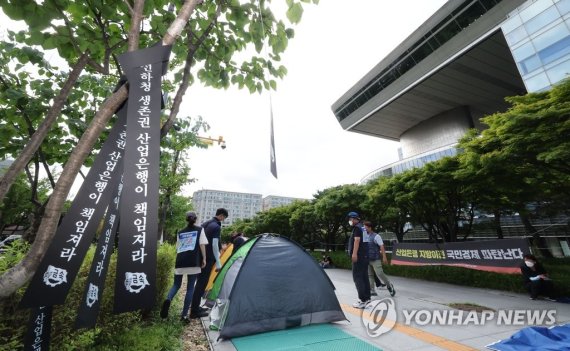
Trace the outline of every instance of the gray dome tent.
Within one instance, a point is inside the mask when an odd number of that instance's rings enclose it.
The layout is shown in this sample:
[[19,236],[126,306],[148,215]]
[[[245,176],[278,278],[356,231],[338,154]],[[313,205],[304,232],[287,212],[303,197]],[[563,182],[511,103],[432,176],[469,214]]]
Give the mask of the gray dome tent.
[[236,252],[228,260],[216,278],[212,289],[207,297],[216,302],[212,312],[212,326],[220,330],[220,337],[225,339],[257,333],[306,325],[346,320],[334,291],[334,286],[324,271],[317,263],[302,247],[285,237],[269,234],[264,234],[249,240]]

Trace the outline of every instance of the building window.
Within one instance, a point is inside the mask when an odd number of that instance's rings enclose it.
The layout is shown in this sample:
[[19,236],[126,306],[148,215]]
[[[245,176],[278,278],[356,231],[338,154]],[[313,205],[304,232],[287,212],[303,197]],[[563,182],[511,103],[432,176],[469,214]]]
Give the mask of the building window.
[[552,23],[559,17],[559,13],[555,7],[551,7],[540,14],[527,22],[523,24],[529,35],[531,35],[547,25]]
[[568,77],[570,73],[570,60],[561,63],[547,70],[547,74],[550,81],[553,82],[558,82]]
[[562,15],[564,15],[569,12],[570,12],[570,0],[561,0],[557,2],[556,1],[556,6]]
[[540,58],[545,65],[554,61],[566,55],[570,54],[570,34],[564,38],[554,43],[550,46],[538,52]]
[[512,31],[506,34],[505,37],[507,41],[511,46],[516,44],[522,40],[528,37],[528,35],[524,27],[523,26],[519,26]]
[[548,78],[544,72],[542,72],[530,78],[525,79],[525,83],[527,87],[528,91],[532,91],[534,92],[539,91],[545,88],[550,86],[550,82]]

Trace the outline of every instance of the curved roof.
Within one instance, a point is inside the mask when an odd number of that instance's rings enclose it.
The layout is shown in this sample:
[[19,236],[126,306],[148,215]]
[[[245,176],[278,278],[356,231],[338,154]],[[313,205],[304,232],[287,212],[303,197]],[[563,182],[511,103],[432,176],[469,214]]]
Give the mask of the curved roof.
[[448,2],[363,78],[334,103],[332,108],[342,127],[347,130],[398,141],[404,132],[419,123],[443,112],[462,106],[469,106],[476,118],[506,108],[503,97],[524,94],[526,90],[499,25],[507,15],[524,1],[496,1],[491,0],[473,1],[452,1]]

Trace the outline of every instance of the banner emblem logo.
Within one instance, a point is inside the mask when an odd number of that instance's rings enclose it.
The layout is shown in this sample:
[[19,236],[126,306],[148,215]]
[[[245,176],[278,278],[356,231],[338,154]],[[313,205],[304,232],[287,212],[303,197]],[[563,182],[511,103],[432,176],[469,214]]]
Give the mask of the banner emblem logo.
[[89,283],[89,288],[87,294],[86,303],[88,307],[92,307],[94,303],[98,300],[98,293],[99,291],[98,286],[94,285],[91,283]]
[[45,273],[44,272],[43,280],[45,284],[49,286],[54,287],[63,283],[67,283],[67,270],[52,266],[53,265],[49,265]]
[[126,272],[125,287],[129,292],[134,293],[138,293],[148,285],[150,285],[147,279],[146,273],[140,272]]

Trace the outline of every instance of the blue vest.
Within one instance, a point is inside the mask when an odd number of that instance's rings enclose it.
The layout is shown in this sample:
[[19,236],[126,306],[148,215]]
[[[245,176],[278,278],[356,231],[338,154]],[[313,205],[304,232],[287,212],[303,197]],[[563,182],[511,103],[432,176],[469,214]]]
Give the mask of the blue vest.
[[371,261],[380,259],[380,256],[379,247],[375,241],[375,238],[377,234],[373,232],[369,234],[368,252],[369,260]]
[[202,227],[193,225],[195,226],[188,226],[180,231],[178,234],[177,243],[177,254],[175,264],[175,268],[200,267],[201,259],[201,253],[199,247],[199,240]]

